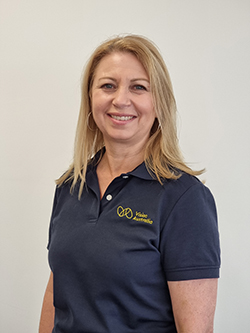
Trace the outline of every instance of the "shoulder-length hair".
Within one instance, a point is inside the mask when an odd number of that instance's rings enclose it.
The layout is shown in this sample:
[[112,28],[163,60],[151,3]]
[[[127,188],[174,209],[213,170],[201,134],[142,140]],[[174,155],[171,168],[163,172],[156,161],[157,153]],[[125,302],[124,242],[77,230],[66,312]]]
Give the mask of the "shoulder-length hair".
[[151,41],[144,37],[136,35],[126,35],[116,37],[108,40],[101,44],[94,52],[87,63],[82,80],[81,93],[81,103],[76,133],[73,162],[65,174],[55,182],[60,186],[66,181],[72,180],[72,191],[78,181],[80,181],[79,194],[80,199],[84,185],[87,167],[90,161],[99,150],[104,147],[103,135],[95,123],[91,111],[91,91],[96,69],[101,60],[106,56],[114,52],[129,52],[136,56],[143,66],[149,77],[155,111],[157,116],[151,130],[151,134],[146,146],[144,160],[148,171],[162,184],[163,179],[176,179],[181,176],[181,172],[185,172],[192,175],[199,175],[204,171],[194,171],[185,164],[183,157],[180,151],[177,134],[176,121],[176,104],[169,74],[164,61],[156,46]]

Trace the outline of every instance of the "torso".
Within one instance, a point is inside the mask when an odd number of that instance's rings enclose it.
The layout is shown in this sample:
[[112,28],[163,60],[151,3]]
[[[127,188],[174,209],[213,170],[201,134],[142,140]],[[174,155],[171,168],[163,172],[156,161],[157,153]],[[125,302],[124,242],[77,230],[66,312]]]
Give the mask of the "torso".
[[[212,277],[218,264],[217,259],[218,248],[214,242],[210,244],[207,240],[214,236],[217,228],[213,201],[211,195],[199,181],[193,177],[184,175],[176,181],[166,181],[162,186],[150,176],[144,163],[130,173],[124,173],[112,180],[101,168],[89,167],[86,177],[86,186],[79,201],[77,189],[71,195],[69,182],[57,189],[56,197],[51,220],[49,251],[49,262],[54,275],[55,332],[115,332],[124,333],[133,332],[176,333],[167,283],[166,280],[177,280],[189,279]],[[99,192],[103,197],[100,201]],[[193,262],[198,262],[194,268]],[[201,268],[206,268],[203,274]],[[98,181],[101,186],[99,190]]]

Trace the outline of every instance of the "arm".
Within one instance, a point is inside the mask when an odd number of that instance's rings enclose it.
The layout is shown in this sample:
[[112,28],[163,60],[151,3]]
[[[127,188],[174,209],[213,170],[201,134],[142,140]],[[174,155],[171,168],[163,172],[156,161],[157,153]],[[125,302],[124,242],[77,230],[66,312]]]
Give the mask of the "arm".
[[216,303],[217,291],[217,279],[196,279],[198,280],[178,281],[169,281],[168,283],[176,326],[178,333],[213,333],[213,328],[214,316]]
[[53,329],[54,325],[54,315],[53,296],[53,274],[51,273],[48,283],[45,293],[43,303],[40,321],[39,329],[39,333],[51,333]]

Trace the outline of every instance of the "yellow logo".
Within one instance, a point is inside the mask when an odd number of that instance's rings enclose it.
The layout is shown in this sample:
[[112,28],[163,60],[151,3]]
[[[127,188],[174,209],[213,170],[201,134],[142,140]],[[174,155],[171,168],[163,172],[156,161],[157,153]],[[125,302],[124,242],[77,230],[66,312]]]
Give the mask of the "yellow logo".
[[122,206],[118,206],[117,211],[118,216],[121,217],[125,217],[128,219],[132,219],[133,217],[133,220],[139,221],[150,224],[153,224],[153,221],[147,216],[149,215],[142,212],[136,211],[135,217],[131,208],[123,208]]
[[125,208],[125,209],[121,206],[120,205],[117,209],[117,213],[119,217],[124,217],[124,216],[128,218],[129,219],[131,219],[133,217],[133,213],[131,209],[129,208]]

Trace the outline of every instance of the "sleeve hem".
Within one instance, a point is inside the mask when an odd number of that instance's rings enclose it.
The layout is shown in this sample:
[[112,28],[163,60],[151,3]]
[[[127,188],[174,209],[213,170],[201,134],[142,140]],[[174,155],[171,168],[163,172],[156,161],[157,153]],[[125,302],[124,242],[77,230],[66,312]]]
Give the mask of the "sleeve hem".
[[187,280],[204,279],[215,278],[219,278],[220,268],[221,267],[208,267],[210,268],[205,268],[185,269],[181,269],[173,271],[167,271],[166,274],[167,281],[178,281]]

